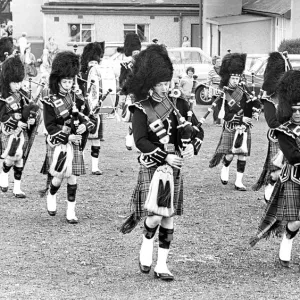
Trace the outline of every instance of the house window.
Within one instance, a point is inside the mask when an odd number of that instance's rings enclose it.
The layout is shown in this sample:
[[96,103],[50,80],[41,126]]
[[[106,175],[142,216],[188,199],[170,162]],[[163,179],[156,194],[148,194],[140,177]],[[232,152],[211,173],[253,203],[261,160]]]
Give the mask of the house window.
[[285,39],[286,37],[286,19],[283,17],[278,17],[276,18],[275,19],[275,50],[277,50],[279,45],[280,45],[281,41]]
[[95,40],[95,25],[93,24],[86,24],[72,23],[74,24],[69,24],[69,41],[72,42],[80,42],[87,43],[94,42]]
[[135,33],[139,36],[141,42],[148,42],[149,40],[149,24],[124,24],[124,39],[126,35],[126,34],[130,32]]

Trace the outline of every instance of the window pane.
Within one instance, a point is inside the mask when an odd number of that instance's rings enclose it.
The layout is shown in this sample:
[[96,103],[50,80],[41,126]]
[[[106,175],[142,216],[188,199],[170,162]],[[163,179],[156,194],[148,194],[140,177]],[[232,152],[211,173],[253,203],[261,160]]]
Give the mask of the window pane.
[[181,56],[179,51],[168,51],[169,57],[172,63],[176,64],[180,64],[181,62],[181,57],[179,56]]
[[145,25],[138,24],[137,27],[137,33],[141,42],[146,41],[145,34]]
[[199,53],[195,52],[188,51],[184,51],[183,54],[183,58],[185,63],[201,63],[201,58]]
[[124,24],[124,30],[133,30],[135,33],[135,24]]
[[89,30],[83,30],[82,33],[82,42],[92,42],[91,31]]
[[71,42],[80,42],[80,24],[69,24],[69,37]]
[[93,25],[91,24],[82,24],[82,29],[84,30],[89,29],[93,29]]

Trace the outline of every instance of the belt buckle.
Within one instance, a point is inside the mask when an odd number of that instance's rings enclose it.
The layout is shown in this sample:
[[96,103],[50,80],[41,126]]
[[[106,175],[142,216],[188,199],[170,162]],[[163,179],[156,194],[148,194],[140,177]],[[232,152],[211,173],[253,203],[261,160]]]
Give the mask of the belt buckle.
[[168,144],[164,144],[164,149],[167,153],[171,154],[175,154],[175,145],[171,143],[166,143]]

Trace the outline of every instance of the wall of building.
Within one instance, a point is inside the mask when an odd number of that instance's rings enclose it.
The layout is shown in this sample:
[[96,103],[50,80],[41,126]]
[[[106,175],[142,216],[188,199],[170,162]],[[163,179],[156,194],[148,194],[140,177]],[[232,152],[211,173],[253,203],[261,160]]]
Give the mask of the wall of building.
[[228,1],[220,0],[202,0],[203,2],[203,50],[207,52],[209,51],[210,47],[210,26],[206,21],[206,19],[217,17],[227,16],[234,15],[240,15],[242,12],[242,1],[240,0],[232,0]]
[[43,15],[41,11],[42,0],[32,0],[28,1],[20,0],[13,0],[11,3],[11,9],[13,21],[13,35],[17,40],[22,34],[22,32],[26,32],[28,40],[31,44],[32,53],[37,57],[41,56],[44,45],[43,34]]
[[43,15],[41,11],[41,6],[43,2],[42,0],[32,0],[28,1],[20,0],[13,0],[11,3],[11,10],[13,15],[14,31],[14,37],[19,38],[23,31],[27,32],[27,35],[31,37],[37,37],[39,38],[43,36]]
[[[124,35],[123,31],[124,27],[124,23],[143,24],[149,24],[150,30],[150,42],[155,36],[159,41],[159,42],[171,47],[177,47],[181,45],[181,36],[184,35],[191,36],[191,24],[197,23],[198,19],[197,17],[182,17],[182,24],[180,20],[174,22],[174,18],[177,20],[179,16],[156,16],[152,20],[150,16],[146,16],[96,15],[84,15],[80,18],[76,15],[56,15],[46,14],[44,17],[44,37],[47,42],[49,37],[53,36],[60,49],[70,49],[73,47],[69,43],[69,28],[68,24],[78,23],[87,24],[95,24],[95,35],[96,41],[117,42],[124,42]],[[59,21],[55,22],[53,17],[59,17]],[[79,53],[83,46],[79,44]],[[180,33],[182,29],[182,34]]]
[[227,25],[220,26],[221,36],[221,55],[226,54],[229,48],[232,52],[242,52],[250,54],[261,53],[267,53],[273,51],[270,32],[272,27],[272,20],[267,20],[265,21],[244,23]]
[[300,13],[300,1],[298,0],[291,0],[291,38],[300,38],[300,34],[299,30],[300,26],[300,17],[299,19]]

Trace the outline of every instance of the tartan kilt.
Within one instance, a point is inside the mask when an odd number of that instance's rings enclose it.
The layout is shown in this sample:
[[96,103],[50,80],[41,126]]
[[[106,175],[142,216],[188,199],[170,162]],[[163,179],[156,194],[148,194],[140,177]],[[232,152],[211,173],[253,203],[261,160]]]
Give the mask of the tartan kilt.
[[[2,152],[1,154],[5,151],[8,145],[8,140],[9,142],[10,135],[6,135],[2,133],[0,134],[1,144]],[[24,138],[23,153],[24,153],[28,145],[28,143],[29,139],[28,134],[26,130],[24,131],[23,132]]]
[[254,184],[253,189],[257,192],[261,187],[266,185],[271,182],[271,173],[276,171],[280,169],[280,168],[274,165],[273,162],[274,157],[275,157],[280,149],[278,144],[280,143],[269,140],[268,147],[267,156],[264,164],[263,169],[256,183]]
[[[76,175],[77,176],[86,174],[82,150],[81,152],[79,149],[79,145],[72,144],[73,148],[73,152],[72,169],[72,175]],[[43,174],[48,174],[50,167],[52,163],[55,147],[51,147],[47,142],[46,144],[46,155],[41,172]]]
[[[140,164],[140,167],[138,177],[138,181],[131,198],[131,210],[134,214],[135,218],[139,218],[151,215],[155,215],[151,212],[149,212],[143,207],[146,201],[150,186],[151,180],[158,166],[155,166],[148,168]],[[175,168],[171,168],[173,169],[174,185],[174,215],[183,215],[183,176],[181,173],[181,171]]]
[[[236,130],[229,131],[227,128],[224,128],[221,136],[220,141],[217,147],[215,154],[221,154],[225,155],[229,154],[233,154],[235,155],[232,151],[233,143]],[[248,128],[246,129],[247,135],[247,145],[248,153],[246,154],[238,154],[241,155],[250,156],[251,146],[251,135],[250,128]]]
[[287,222],[292,221],[300,221],[300,185],[297,184],[290,180],[283,183],[278,180],[274,188],[270,201],[267,206],[264,214],[262,218],[258,229],[257,236],[258,238],[262,238],[270,236],[271,234],[280,235],[283,231]]

